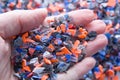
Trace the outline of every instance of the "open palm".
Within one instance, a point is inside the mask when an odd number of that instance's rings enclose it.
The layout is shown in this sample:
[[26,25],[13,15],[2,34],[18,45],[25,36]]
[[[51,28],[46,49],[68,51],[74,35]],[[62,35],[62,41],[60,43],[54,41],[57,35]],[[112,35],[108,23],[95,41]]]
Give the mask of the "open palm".
[[[0,80],[18,80],[12,75],[14,74],[13,67],[11,64],[10,58],[11,56],[11,46],[10,41],[11,43],[11,37],[30,30],[34,28],[35,27],[37,27],[44,22],[44,24],[47,24],[47,20],[50,18],[54,18],[52,17],[47,17],[46,19],[47,13],[48,12],[44,9],[38,9],[36,10],[23,10],[19,11],[19,10],[8,12],[0,15],[0,52]],[[91,69],[93,68],[95,64],[95,60],[93,58],[89,57],[94,54],[99,50],[103,48],[107,43],[107,39],[106,38],[102,33],[104,33],[105,29],[105,23],[100,20],[94,20],[94,15],[92,11],[90,10],[88,10],[84,9],[86,10],[81,10],[73,11],[68,13],[73,19],[73,21],[72,22],[77,25],[81,25],[80,24],[87,26],[85,28],[89,30],[87,31],[97,31],[99,35],[97,37],[94,41],[90,41],[88,44],[86,52],[87,52],[87,55],[85,59],[79,63],[77,64],[69,70],[68,69],[67,74],[59,74],[57,80],[77,80],[80,78]],[[59,16],[61,16],[60,14]]]

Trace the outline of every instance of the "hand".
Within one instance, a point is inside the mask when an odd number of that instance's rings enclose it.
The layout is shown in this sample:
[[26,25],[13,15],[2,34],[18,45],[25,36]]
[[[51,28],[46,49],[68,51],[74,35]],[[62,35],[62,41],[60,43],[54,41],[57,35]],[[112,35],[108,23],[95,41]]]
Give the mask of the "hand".
[[[47,24],[46,21],[47,20],[52,17],[47,17],[46,19],[47,11],[43,9],[38,9],[36,10],[29,10],[13,11],[5,13],[0,15],[0,52],[0,78],[1,78],[0,80],[18,80],[12,75],[14,74],[13,67],[11,64],[10,59],[11,54],[11,50],[10,37],[14,35],[18,35],[19,34],[30,30],[37,26],[38,26],[44,22],[44,24]],[[89,30],[87,31],[97,31],[99,35],[97,37],[94,41],[90,41],[88,44],[86,51],[87,53],[87,57],[67,71],[67,74],[63,73],[64,74],[58,74],[58,79],[56,80],[77,80],[80,78],[91,69],[93,68],[95,64],[95,60],[91,57],[90,56],[94,54],[99,50],[103,48],[107,43],[107,39],[106,38],[102,33],[104,33],[105,29],[105,23],[100,20],[94,20],[93,22],[94,16],[94,15],[92,11],[88,10],[79,10],[71,12],[67,13],[73,18],[73,21],[72,22],[77,25],[82,24],[87,26],[85,28]]]

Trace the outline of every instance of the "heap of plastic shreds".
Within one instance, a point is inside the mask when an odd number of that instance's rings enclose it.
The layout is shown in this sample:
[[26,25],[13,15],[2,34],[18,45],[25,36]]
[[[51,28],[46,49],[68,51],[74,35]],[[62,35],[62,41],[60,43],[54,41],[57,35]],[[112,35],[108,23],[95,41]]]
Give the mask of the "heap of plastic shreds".
[[97,63],[96,65],[88,74],[84,76],[84,79],[88,80],[104,80],[105,76],[110,79],[113,80],[119,80],[117,75],[116,75],[120,69],[120,0],[1,0],[0,3],[0,12],[2,13],[13,10],[18,9],[31,9],[42,8],[47,7],[50,12],[49,11],[49,15],[57,15],[64,12],[67,12],[78,9],[89,9],[93,10],[96,16],[96,18],[103,20],[106,24],[107,25],[106,32],[105,36],[106,35],[109,41],[109,44],[102,50],[98,52],[99,53],[93,56],[97,59]]
[[13,67],[14,65],[15,76],[19,78],[19,80],[57,80],[57,74],[65,72],[70,68],[75,64],[79,62],[84,58],[86,54],[85,49],[87,45],[87,42],[90,41],[94,40],[96,38],[97,34],[95,31],[92,31],[88,33],[86,29],[82,28],[81,26],[77,26],[69,22],[72,20],[67,14],[62,17],[56,18],[54,20],[50,21],[50,23],[49,27],[43,28],[38,28],[20,35],[16,36],[13,41],[13,50],[12,63]]

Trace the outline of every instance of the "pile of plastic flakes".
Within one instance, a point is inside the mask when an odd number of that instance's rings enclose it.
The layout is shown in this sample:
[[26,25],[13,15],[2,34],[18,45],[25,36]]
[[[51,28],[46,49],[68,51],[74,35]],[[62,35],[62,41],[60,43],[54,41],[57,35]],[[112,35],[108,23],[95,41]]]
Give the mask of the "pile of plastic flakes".
[[15,74],[16,72],[15,76],[19,78],[21,80],[44,80],[56,80],[57,75],[56,74],[65,72],[71,67],[75,64],[81,61],[84,57],[86,55],[85,50],[88,41],[94,40],[96,38],[97,34],[95,31],[92,31],[88,33],[87,30],[80,26],[75,26],[74,24],[70,24],[71,19],[67,14],[62,17],[56,19],[55,17],[54,21],[49,20],[50,25],[49,27],[51,28],[41,28],[35,29],[33,30],[17,36],[16,37],[13,41],[13,51],[12,62],[14,66]]
[[[104,49],[100,50],[97,54],[93,55],[97,62],[96,66],[85,75],[83,80],[120,80],[119,74],[120,68],[120,0],[1,0],[0,3],[0,13],[2,13],[14,10],[20,10],[24,9],[27,10],[31,10],[39,8],[47,8],[49,12],[47,16],[57,15],[71,11],[75,10],[84,9],[89,9],[93,10],[95,15],[97,19],[103,20],[106,24],[106,29],[105,34],[109,41],[109,43]],[[54,52],[55,54],[54,50],[58,50],[58,49],[62,50],[66,49],[71,52],[73,46],[77,44],[78,43],[82,44],[75,49],[84,49],[85,47],[81,42],[81,40],[79,41],[74,37],[79,34],[75,32],[79,29],[76,30],[77,27],[72,27],[72,32],[70,27],[68,27],[69,23],[64,20],[64,26],[67,26],[66,28],[62,28],[54,26],[55,25],[63,25],[61,22],[60,24],[56,23],[50,22],[51,31],[46,29],[37,29],[26,33],[22,35],[19,35],[15,38],[13,47],[14,46],[16,48],[14,53],[15,53],[22,57],[16,57],[16,62],[21,60],[20,64],[15,64],[20,67],[20,70],[23,65],[29,65],[29,68],[27,67],[23,67],[29,69],[28,73],[20,74],[16,76],[22,77],[21,76],[27,77],[25,76],[29,74],[31,74],[29,72],[30,70],[32,75],[29,76],[36,77],[32,72],[38,71],[39,72],[43,73],[45,69],[46,68],[38,69],[31,65],[30,67],[30,62],[33,63],[33,61],[38,61],[34,63],[36,63],[36,66],[40,58],[35,58],[38,52],[39,53],[41,50],[45,52],[40,52],[43,56],[44,53],[48,55]],[[70,54],[65,55],[60,58],[62,58],[64,63],[59,63],[61,64],[68,63],[72,59],[73,61],[73,57],[78,59],[81,57],[77,57]],[[64,72],[68,69],[69,69],[70,64],[65,64],[65,67],[62,72]],[[62,61],[60,59],[54,60],[50,63],[53,65],[53,62],[58,62]],[[50,36],[54,34],[55,35],[60,35],[56,37],[55,36],[55,40],[53,40],[53,35],[52,37]],[[84,50],[81,51],[81,56],[84,55]],[[85,40],[88,40],[87,36],[88,38],[89,32],[85,38]],[[59,57],[52,54],[51,57]],[[42,59],[42,62],[46,61],[46,57],[45,59]],[[75,40],[70,40],[70,38],[75,38]],[[91,31],[92,35],[96,33]],[[50,79],[50,75],[46,74],[45,75],[45,76],[49,76]],[[65,38],[67,42],[62,38],[65,37]],[[59,31],[60,29],[62,32],[61,34]],[[51,44],[51,37],[53,41]],[[56,73],[58,72],[59,74],[59,68]],[[82,39],[82,42],[84,42],[84,39]],[[42,44],[42,46],[36,46],[39,45]],[[27,57],[24,59],[23,61],[23,57]],[[32,57],[30,56],[35,56],[35,57],[30,58]],[[19,68],[15,66],[15,68],[17,68],[18,69]],[[16,72],[19,71],[15,69]],[[49,49],[49,47],[51,48],[53,49]],[[54,73],[54,69],[52,69],[53,71]],[[41,76],[43,75],[39,75],[39,77]],[[32,69],[32,68],[36,68],[35,69]],[[83,29],[82,26],[81,29]],[[78,37],[80,37],[80,36],[76,36]],[[40,43],[37,42],[40,41]],[[48,61],[50,60],[51,61],[49,58]],[[45,30],[45,34],[44,31],[44,30]],[[64,37],[63,35],[64,32]],[[94,36],[93,39],[95,38]],[[37,53],[35,54],[32,53]]]

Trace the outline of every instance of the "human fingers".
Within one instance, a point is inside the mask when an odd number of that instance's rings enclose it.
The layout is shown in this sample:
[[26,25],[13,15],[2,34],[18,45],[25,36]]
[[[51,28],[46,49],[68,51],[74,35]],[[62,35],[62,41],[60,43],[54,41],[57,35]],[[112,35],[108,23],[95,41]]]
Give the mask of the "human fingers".
[[99,34],[103,34],[104,33],[106,28],[106,24],[101,20],[94,20],[91,22],[85,27],[88,31],[88,32],[93,31],[95,31]]
[[[101,20],[94,20],[94,15],[93,11],[86,9],[82,9],[84,10],[78,10],[67,13],[72,19],[71,23],[75,24],[76,25],[80,25],[85,26],[85,28],[89,31],[87,32],[93,31],[95,31],[99,34],[106,32],[105,31],[106,26],[104,22]],[[62,14],[60,15],[48,17],[45,19],[44,24],[44,25],[48,25],[49,23],[47,21],[52,19],[57,18],[66,14]]]
[[89,70],[93,68],[96,62],[95,59],[92,58],[92,57],[88,57],[84,59],[80,62],[75,65],[66,72],[68,73],[58,74],[57,80],[78,80],[83,77],[83,75],[87,73]]
[[[84,9],[80,10],[72,11],[66,14],[68,14],[72,19],[72,21],[71,22],[77,25],[86,25],[92,21],[93,19],[94,21],[95,16],[94,18],[94,14],[92,10],[87,9]],[[61,16],[63,16],[67,13],[63,14],[55,16],[47,17],[44,22],[45,25],[48,25],[48,22],[47,21],[51,19],[54,19],[56,17],[57,18]]]
[[104,48],[108,43],[108,41],[105,35],[101,34],[97,36],[95,40],[91,41],[89,41],[87,46],[86,49],[86,54],[87,52],[86,57],[91,56],[98,52],[100,50]]
[[38,27],[39,25],[43,23],[44,20],[47,15],[47,10],[45,9],[37,9],[35,10],[17,10],[5,13],[0,15],[0,24],[1,22],[0,27],[0,36],[4,37],[5,38],[12,37],[10,36],[16,35],[20,33],[22,33],[29,30],[35,28],[33,27]]

